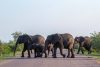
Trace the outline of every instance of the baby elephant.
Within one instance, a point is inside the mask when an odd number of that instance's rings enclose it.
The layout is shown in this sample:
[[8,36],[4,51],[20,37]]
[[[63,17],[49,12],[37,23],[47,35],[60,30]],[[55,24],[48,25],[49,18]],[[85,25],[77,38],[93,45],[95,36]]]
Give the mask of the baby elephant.
[[35,59],[37,57],[42,57],[43,53],[44,46],[43,48],[43,46],[39,44],[35,44],[34,47],[34,55]]

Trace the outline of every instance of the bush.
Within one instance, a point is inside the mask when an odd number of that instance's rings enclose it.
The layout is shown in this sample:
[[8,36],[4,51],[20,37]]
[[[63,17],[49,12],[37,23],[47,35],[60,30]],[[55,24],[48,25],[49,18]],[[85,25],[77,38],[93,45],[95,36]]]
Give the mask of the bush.
[[92,46],[94,51],[96,52],[100,52],[100,32],[98,33],[94,32],[96,33],[92,33],[91,39],[92,37],[92,42],[93,46]]
[[4,45],[3,44],[2,49],[3,47],[2,54],[7,54],[11,53],[11,47],[10,49],[9,45]]
[[0,45],[0,56],[2,56],[2,52],[3,48],[2,50],[2,45]]

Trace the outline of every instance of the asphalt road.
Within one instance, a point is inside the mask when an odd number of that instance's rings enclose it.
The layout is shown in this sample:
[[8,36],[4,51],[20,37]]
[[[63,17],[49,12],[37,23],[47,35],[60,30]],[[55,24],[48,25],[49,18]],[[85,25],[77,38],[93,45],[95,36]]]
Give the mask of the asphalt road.
[[76,55],[76,58],[62,58],[62,56],[60,56],[59,52],[57,55],[58,58],[52,58],[51,55],[47,58],[33,58],[35,57],[30,58],[30,59],[26,57],[24,58],[22,58],[19,56],[12,58],[8,58],[7,60],[0,62],[0,67],[100,67],[100,63],[97,62],[96,59],[89,57],[81,55]]

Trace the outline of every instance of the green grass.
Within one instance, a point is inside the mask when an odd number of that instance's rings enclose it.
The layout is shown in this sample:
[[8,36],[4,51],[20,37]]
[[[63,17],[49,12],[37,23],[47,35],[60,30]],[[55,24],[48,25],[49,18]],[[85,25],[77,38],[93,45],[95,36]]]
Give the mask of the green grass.
[[2,61],[9,57],[13,57],[13,53],[9,53],[11,54],[4,54],[1,56],[0,57],[0,61]]
[[94,52],[90,53],[92,54],[85,53],[86,56],[92,56],[93,58],[100,59],[100,53]]

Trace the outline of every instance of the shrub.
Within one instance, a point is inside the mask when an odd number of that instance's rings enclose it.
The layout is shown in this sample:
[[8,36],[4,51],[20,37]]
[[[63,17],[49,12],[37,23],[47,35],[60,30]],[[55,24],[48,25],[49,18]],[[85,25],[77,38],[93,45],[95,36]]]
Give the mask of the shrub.
[[94,32],[96,33],[92,33],[91,39],[92,37],[92,42],[93,46],[92,46],[94,51],[99,52],[100,52],[100,32],[98,33]]

